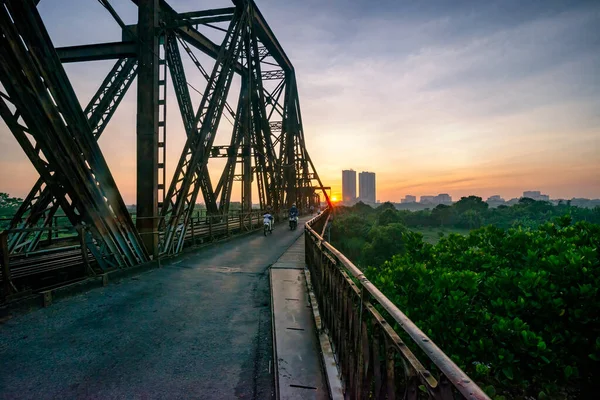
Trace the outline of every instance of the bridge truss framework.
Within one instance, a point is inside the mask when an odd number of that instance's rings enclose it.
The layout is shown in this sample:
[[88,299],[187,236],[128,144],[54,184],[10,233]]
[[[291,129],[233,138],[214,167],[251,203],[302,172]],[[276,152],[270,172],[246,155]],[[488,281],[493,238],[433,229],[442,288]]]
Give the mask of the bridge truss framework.
[[[241,182],[242,211],[250,211],[252,206],[252,184],[256,184],[261,208],[270,205],[276,213],[296,202],[302,210],[318,204],[320,191],[329,199],[306,148],[294,68],[263,16],[252,0],[233,0],[233,7],[182,13],[178,13],[163,0],[132,0],[138,8],[138,24],[127,26],[107,0],[99,0],[122,30],[123,41],[55,48],[36,7],[39,0],[0,0],[0,83],[0,114],[40,176],[11,222],[8,243],[8,252],[30,251],[38,246],[43,228],[50,224],[58,210],[62,209],[71,224],[83,233],[85,243],[102,270],[132,266],[163,255],[181,252],[194,207],[201,193],[209,216],[228,214],[234,182]],[[137,78],[137,217],[134,224],[97,142],[131,84]],[[82,109],[62,63],[116,59],[114,65],[87,106]],[[167,121],[166,114],[168,76],[173,87],[187,137],[172,178],[166,180]],[[192,103],[182,57],[182,49],[207,81],[200,102],[195,108]],[[217,129],[224,113],[233,119],[233,128],[228,145],[214,145]],[[209,159],[223,157],[227,161],[218,181],[212,183],[208,170]],[[235,110],[226,102],[235,73],[240,76],[240,90]],[[214,43],[199,28],[209,27],[223,33],[222,42]],[[199,50],[215,61],[211,69],[206,69],[194,54]]]

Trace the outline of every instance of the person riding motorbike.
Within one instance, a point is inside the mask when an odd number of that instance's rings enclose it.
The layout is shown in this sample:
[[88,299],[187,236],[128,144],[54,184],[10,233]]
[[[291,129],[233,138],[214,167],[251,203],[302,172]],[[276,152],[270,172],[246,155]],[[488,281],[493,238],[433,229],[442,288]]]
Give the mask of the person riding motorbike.
[[294,203],[293,202],[292,206],[289,211],[289,216],[292,217],[297,217],[299,213],[298,214],[298,209],[296,208],[296,204]]
[[269,206],[267,206],[264,214],[263,215],[263,222],[264,224],[269,226],[269,231],[272,232],[273,230],[273,216],[271,213],[271,207]]
[[296,229],[297,225],[298,217],[298,210],[296,207],[295,202],[290,209],[289,212],[290,229]]

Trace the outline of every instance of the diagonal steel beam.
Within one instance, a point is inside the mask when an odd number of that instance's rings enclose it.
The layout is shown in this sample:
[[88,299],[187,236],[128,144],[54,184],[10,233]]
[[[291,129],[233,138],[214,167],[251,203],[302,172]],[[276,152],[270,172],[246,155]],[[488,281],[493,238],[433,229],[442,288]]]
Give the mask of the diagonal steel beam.
[[[137,72],[137,61],[133,59],[120,59],[114,66],[108,74],[84,111],[86,115],[94,137],[98,140],[134,79]],[[37,226],[40,220],[44,220],[42,226],[48,226],[58,209],[58,204],[50,189],[40,177],[11,220],[10,229],[28,229]],[[10,234],[8,243],[10,252],[31,251],[37,246],[42,235],[42,231],[32,234],[25,232]]]
[[198,169],[205,169],[208,161],[212,145],[232,79],[234,70],[234,65],[238,58],[240,47],[241,32],[247,22],[247,13],[237,9],[222,45],[196,115],[196,122],[197,130],[195,134],[188,137],[173,178],[161,214],[163,218],[161,222],[164,226],[164,236],[161,245],[161,253],[178,253],[182,248],[186,230],[201,184],[198,173]]
[[82,110],[35,6],[31,1],[4,0],[4,7],[0,7],[0,33],[4,39],[0,43],[0,80],[17,111],[10,117],[4,112],[3,116],[11,121],[11,130],[40,174],[51,187],[73,225],[85,224],[84,228],[93,235],[95,245],[91,248],[100,264],[106,266],[110,263],[102,249],[107,248],[115,263],[121,266],[133,265],[147,260],[147,255],[141,246],[139,238],[112,176],[96,142]]
[[242,121],[246,118],[247,108],[246,104],[247,92],[247,79],[242,79],[241,87],[233,132],[231,139],[229,156],[215,191],[215,198],[220,196],[219,206],[219,210],[223,215],[228,212],[230,203],[236,167],[238,160],[238,153],[242,142],[243,136],[242,128],[243,126]]
[[[195,118],[184,70],[178,46],[176,37],[172,32],[166,35],[167,56],[168,64],[182,118],[187,136],[193,135]],[[205,168],[198,171],[203,182],[201,186],[208,214],[217,214],[219,210],[217,206],[215,193],[214,193],[208,170]]]

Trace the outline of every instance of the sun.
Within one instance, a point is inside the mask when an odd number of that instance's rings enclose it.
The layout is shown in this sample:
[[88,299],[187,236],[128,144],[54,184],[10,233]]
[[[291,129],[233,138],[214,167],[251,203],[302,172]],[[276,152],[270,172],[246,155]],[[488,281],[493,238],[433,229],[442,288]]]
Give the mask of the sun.
[[337,195],[336,197],[335,195],[331,197],[331,201],[333,202],[337,202],[338,200]]

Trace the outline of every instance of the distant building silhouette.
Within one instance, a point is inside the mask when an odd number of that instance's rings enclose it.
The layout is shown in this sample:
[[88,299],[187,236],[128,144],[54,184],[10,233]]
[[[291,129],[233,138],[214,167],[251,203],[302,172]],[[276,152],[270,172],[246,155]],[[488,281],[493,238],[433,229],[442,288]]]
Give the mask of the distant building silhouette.
[[435,196],[427,195],[425,196],[420,196],[420,201],[418,201],[422,204],[435,204]]
[[420,204],[435,205],[443,204],[446,205],[451,205],[452,203],[452,199],[450,195],[448,194],[438,194],[437,196],[433,196],[429,195],[423,196],[420,197]]
[[438,196],[436,196],[435,200],[437,203],[438,204],[451,205],[452,203],[452,199],[450,195],[448,194],[438,194]]
[[403,204],[408,203],[416,203],[416,196],[408,195],[406,195],[405,198],[401,199],[401,203]]
[[351,169],[349,170],[342,170],[342,199],[344,203],[350,204],[356,201],[357,195],[356,175],[356,171]]
[[504,198],[503,198],[499,195],[492,195],[494,196],[490,196],[486,201],[490,207],[494,208],[499,206],[501,205],[505,205],[506,202]]
[[376,180],[375,173],[363,171],[364,172],[359,173],[359,196],[360,200],[366,203],[376,203]]
[[549,195],[543,194],[539,191],[524,191],[523,193],[523,197],[526,198],[530,198],[537,201],[548,201],[550,200]]

